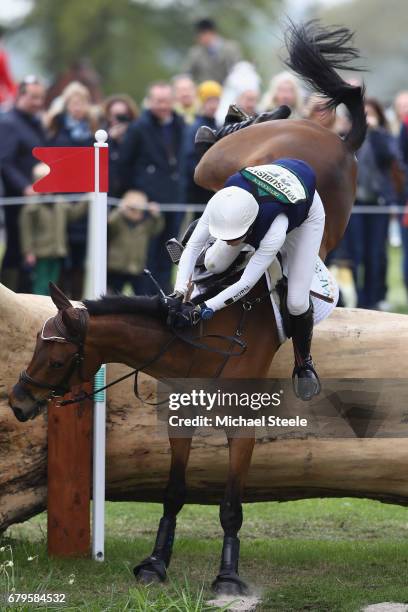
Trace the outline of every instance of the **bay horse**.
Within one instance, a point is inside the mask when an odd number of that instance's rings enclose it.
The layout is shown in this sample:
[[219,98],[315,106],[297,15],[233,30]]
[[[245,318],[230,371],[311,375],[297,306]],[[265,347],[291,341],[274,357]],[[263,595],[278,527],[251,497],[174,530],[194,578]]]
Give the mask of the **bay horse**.
[[[280,343],[269,299],[265,299],[266,282],[263,278],[244,299],[218,312],[205,326],[205,333],[235,336],[238,328],[247,343],[247,351],[231,359],[193,347],[166,326],[166,310],[160,297],[108,297],[84,302],[84,307],[74,307],[62,292],[53,285],[50,294],[59,311],[38,336],[33,358],[8,398],[17,419],[26,420],[36,414],[53,394],[66,392],[73,386],[92,379],[102,363],[118,362],[140,369],[156,378],[213,378],[217,376],[228,378],[265,378]],[[330,29],[321,27],[314,21],[298,27],[290,23],[286,38],[289,57],[287,64],[328,99],[328,104],[333,107],[344,102],[351,116],[351,131],[343,140],[333,133],[306,120],[279,120],[245,128],[222,139],[207,152],[197,166],[195,178],[198,184],[208,189],[219,190],[229,176],[245,166],[268,163],[280,157],[296,157],[309,163],[316,172],[318,190],[326,209],[326,224],[321,252],[323,258],[339,241],[346,227],[354,200],[357,173],[355,152],[362,144],[366,131],[363,87],[349,85],[335,72],[359,53],[349,45],[352,34],[345,28]],[[217,592],[244,593],[248,589],[238,573],[239,545],[238,533],[243,519],[241,500],[255,442],[254,438],[230,437],[229,442],[229,467],[224,497],[220,505],[220,519],[224,534],[220,571],[212,586]],[[137,578],[149,582],[156,580],[164,581],[172,552],[177,516],[186,501],[186,471],[192,440],[187,438],[170,438],[171,462],[168,484],[164,493],[164,509],[152,554],[133,569]]]

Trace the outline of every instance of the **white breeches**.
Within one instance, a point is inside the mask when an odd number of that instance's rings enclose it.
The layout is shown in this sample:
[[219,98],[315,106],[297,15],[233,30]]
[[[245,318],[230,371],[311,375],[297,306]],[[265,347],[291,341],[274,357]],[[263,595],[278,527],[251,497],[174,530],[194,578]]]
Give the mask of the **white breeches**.
[[[316,190],[308,216],[301,226],[286,234],[285,223],[274,223],[277,233],[282,233],[282,236],[276,236],[278,243],[283,244],[280,250],[288,276],[288,289],[287,304],[289,312],[294,315],[302,315],[309,307],[309,294],[315,268],[316,259],[318,255],[323,235],[325,220],[325,213],[321,199]],[[220,273],[229,267],[241,251],[243,244],[232,246],[221,240],[217,240],[208,250],[205,257],[205,265],[208,270],[216,274]],[[264,273],[273,261],[266,260],[259,265],[264,265]]]

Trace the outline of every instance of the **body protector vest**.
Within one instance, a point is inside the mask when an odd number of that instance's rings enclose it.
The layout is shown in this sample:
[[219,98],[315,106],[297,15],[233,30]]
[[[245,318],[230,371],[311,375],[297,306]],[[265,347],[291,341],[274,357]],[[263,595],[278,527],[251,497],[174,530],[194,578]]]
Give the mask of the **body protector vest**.
[[244,242],[257,249],[262,240],[276,217],[282,213],[288,217],[289,223],[287,232],[291,231],[302,224],[307,217],[312,203],[316,187],[316,175],[312,168],[304,161],[288,158],[282,158],[270,164],[245,168],[228,178],[224,186],[236,186],[251,192],[259,204],[259,212]]

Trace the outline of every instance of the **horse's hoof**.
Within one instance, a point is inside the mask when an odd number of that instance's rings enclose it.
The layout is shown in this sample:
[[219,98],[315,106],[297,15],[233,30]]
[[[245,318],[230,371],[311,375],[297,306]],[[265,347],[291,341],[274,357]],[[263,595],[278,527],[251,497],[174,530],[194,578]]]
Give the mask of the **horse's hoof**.
[[148,585],[148,584],[164,582],[160,576],[153,570],[142,568],[136,573],[136,567],[134,573],[137,580],[142,583]]
[[213,582],[211,586],[213,592],[219,595],[229,595],[233,596],[242,595],[247,595],[249,591],[248,587],[244,581],[236,573],[232,573],[229,575],[218,576]]
[[133,571],[135,578],[142,583],[147,584],[165,582],[167,578],[166,567],[164,561],[157,559],[152,559],[148,558],[134,568]]

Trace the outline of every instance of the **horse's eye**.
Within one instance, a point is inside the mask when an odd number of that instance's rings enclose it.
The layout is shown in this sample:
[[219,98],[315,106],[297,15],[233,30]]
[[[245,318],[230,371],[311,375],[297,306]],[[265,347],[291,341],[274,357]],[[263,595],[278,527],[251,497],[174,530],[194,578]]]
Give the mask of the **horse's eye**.
[[60,361],[54,361],[50,362],[50,367],[54,369],[58,369],[64,367],[64,363]]

